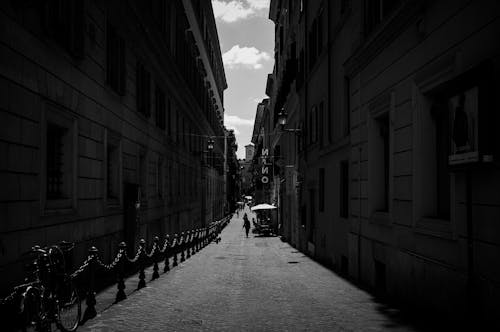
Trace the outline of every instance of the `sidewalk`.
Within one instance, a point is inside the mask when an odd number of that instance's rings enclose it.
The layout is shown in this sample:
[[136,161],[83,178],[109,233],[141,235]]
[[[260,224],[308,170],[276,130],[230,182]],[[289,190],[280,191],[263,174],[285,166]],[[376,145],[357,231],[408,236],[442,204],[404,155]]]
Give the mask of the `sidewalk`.
[[[371,296],[307,257],[276,237],[257,237],[253,234],[246,239],[242,219],[244,213],[240,213],[240,218],[235,217],[222,233],[222,241],[218,244],[213,243],[176,268],[140,290],[131,294],[126,300],[107,309],[81,327],[79,331],[269,331],[294,331],[299,330],[322,331],[412,331],[417,330],[393,319],[386,306],[375,302]],[[252,215],[247,208],[250,219]]]

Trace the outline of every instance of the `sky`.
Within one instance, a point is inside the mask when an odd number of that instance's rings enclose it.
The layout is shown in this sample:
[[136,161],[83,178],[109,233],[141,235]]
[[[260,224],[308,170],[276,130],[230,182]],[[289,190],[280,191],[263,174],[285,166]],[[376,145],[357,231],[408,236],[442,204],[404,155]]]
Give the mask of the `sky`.
[[269,10],[269,0],[211,0],[214,11],[228,86],[224,94],[224,106],[225,110],[224,121],[226,128],[234,129],[238,145],[237,158],[244,158],[245,154],[244,146],[250,144],[257,104],[266,97],[265,90],[267,74],[272,72],[274,61],[273,57],[274,49],[274,23],[268,18]]

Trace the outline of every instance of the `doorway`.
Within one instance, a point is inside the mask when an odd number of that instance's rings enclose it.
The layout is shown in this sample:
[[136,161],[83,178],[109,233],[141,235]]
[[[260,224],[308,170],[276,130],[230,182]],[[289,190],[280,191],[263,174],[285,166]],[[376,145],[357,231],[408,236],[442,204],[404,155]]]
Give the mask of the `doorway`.
[[123,236],[124,240],[127,245],[127,250],[129,255],[133,255],[135,251],[135,242],[137,231],[137,211],[134,204],[138,201],[138,196],[139,186],[136,184],[128,183],[124,183],[124,189],[123,196],[124,202],[123,225]]

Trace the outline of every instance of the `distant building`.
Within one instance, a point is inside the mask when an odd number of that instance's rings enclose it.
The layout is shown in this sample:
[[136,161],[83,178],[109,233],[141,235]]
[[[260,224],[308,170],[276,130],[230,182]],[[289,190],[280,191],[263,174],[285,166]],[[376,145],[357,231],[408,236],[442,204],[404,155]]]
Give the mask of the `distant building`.
[[253,159],[254,153],[254,145],[250,144],[249,144],[245,146],[245,160],[248,161]]
[[[1,39],[0,84],[0,177],[3,184],[0,193],[0,255],[1,293],[22,280],[24,262],[19,257],[34,244],[49,245],[64,240],[76,242],[73,263],[81,263],[90,245],[98,247],[105,262],[117,251],[118,242],[125,240],[132,249],[140,237],[150,242],[154,235],[165,235],[204,225],[223,216],[225,201],[224,165],[223,94],[227,87],[211,1],[170,0],[166,1],[103,1],[67,0],[72,5],[62,6],[62,1],[46,1],[40,4],[36,1],[3,1],[0,6]],[[207,151],[207,139],[215,136],[214,151]],[[134,209],[135,201],[141,202],[139,212]]]
[[[496,128],[500,122],[497,97],[500,91],[500,45],[497,40],[500,29],[500,9],[497,1],[473,1],[465,2],[404,0],[290,1],[271,1],[269,18],[275,23],[275,66],[268,78],[266,93],[270,98],[265,113],[255,121],[253,141],[257,158],[265,146],[275,155],[278,146],[287,168],[272,180],[270,197],[277,195],[284,236],[299,249],[370,286],[380,293],[432,311],[459,317],[470,317],[472,308],[491,321],[498,317],[498,302],[500,298],[500,225],[498,221],[500,206],[499,134]],[[283,110],[288,114],[285,128],[301,131],[283,131],[278,123],[279,113]]]

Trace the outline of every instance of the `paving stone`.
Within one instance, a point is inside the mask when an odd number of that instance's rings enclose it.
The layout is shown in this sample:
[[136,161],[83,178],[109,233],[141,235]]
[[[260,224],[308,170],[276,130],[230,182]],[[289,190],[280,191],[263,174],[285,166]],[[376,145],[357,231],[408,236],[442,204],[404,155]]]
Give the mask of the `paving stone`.
[[213,243],[143,289],[133,293],[124,301],[108,308],[81,327],[80,331],[278,331],[416,331],[415,327],[403,322],[386,306],[375,301],[372,296],[299,252],[276,237],[259,237],[252,234],[249,238],[245,238],[242,218],[235,217],[222,233],[222,241],[217,244]]

